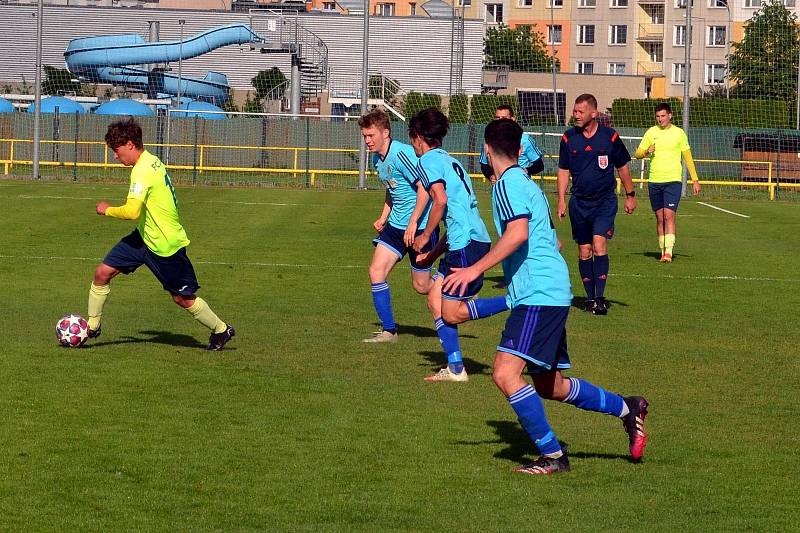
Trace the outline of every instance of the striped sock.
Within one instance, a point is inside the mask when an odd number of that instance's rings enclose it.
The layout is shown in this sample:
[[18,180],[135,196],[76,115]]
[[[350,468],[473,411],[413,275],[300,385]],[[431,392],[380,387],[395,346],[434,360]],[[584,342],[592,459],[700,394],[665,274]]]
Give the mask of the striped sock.
[[542,402],[534,387],[528,384],[509,396],[508,401],[523,427],[537,447],[542,455],[559,455],[561,451],[560,445],[547,421]]
[[460,351],[460,346],[459,342],[457,325],[448,324],[440,317],[435,320],[435,325],[440,342],[444,351],[448,358],[448,365],[453,372],[460,373],[463,367],[462,355]]
[[391,303],[391,295],[389,285],[386,281],[381,283],[371,283],[374,307],[381,322],[383,330],[393,333],[396,332],[396,324],[394,320]]
[[488,317],[508,310],[508,307],[505,296],[500,296],[496,297],[490,298],[471,299],[466,302],[470,320],[475,320]]
[[597,412],[614,416],[621,416],[624,406],[624,401],[622,397],[618,395],[605,390],[587,381],[575,378],[569,378],[570,384],[570,392],[562,402],[573,405],[583,410]]

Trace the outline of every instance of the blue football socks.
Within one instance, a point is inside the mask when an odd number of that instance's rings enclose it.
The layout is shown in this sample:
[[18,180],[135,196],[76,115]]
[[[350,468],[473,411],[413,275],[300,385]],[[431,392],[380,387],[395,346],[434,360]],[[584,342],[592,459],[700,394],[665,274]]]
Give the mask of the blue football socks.
[[518,418],[521,424],[539,450],[542,455],[554,455],[561,453],[561,447],[555,435],[548,424],[541,399],[532,385],[528,384],[508,397],[508,401]]
[[594,275],[595,295],[597,297],[603,297],[609,270],[609,260],[608,255],[594,255],[593,271]]
[[474,299],[468,300],[466,303],[470,320],[475,320],[488,317],[508,310],[508,307],[505,296],[498,296],[498,297]]
[[391,297],[389,285],[386,281],[381,283],[371,283],[374,307],[381,322],[383,330],[393,333],[396,332],[396,324],[394,320],[391,303]]
[[595,296],[595,284],[593,268],[593,262],[591,258],[587,259],[579,259],[579,271],[584,288],[587,295],[587,299],[594,300]]
[[453,373],[459,373],[464,369],[460,348],[457,325],[446,323],[441,317],[435,318],[435,325],[440,342],[444,351],[448,358],[448,365]]
[[563,401],[584,410],[597,412],[614,416],[620,416],[623,410],[624,404],[623,397],[605,390],[589,382],[575,378],[569,378],[570,384],[570,392]]

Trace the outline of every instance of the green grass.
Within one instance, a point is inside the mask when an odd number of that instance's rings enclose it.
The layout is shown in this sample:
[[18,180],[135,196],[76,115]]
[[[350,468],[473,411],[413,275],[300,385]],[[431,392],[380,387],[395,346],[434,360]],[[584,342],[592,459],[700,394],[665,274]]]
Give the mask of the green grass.
[[[0,358],[0,530],[253,530],[624,531],[793,530],[797,522],[800,359],[797,301],[800,274],[792,257],[800,244],[800,212],[795,204],[723,200],[714,204],[752,217],[743,219],[687,201],[681,204],[676,262],[662,266],[654,255],[654,223],[645,197],[635,215],[618,217],[617,237],[611,242],[610,315],[598,318],[573,310],[568,326],[574,374],[624,394],[644,393],[650,401],[649,442],[642,465],[627,462],[627,441],[619,421],[547,401],[549,419],[560,439],[570,445],[572,473],[544,479],[512,474],[511,469],[534,453],[506,402],[491,382],[491,364],[504,316],[462,325],[462,345],[472,377],[468,384],[428,384],[420,379],[442,363],[438,342],[422,298],[413,293],[405,264],[390,277],[402,339],[394,346],[369,346],[360,341],[376,327],[366,271],[371,253],[371,223],[378,213],[383,193],[180,187],[178,194],[204,299],[239,332],[223,353],[205,353],[206,331],[172,303],[146,269],[114,281],[104,317],[103,336],[83,349],[59,348],[52,333],[56,319],[66,312],[84,313],[93,266],[132,224],[94,216],[95,201],[124,198],[126,186],[4,181],[0,261],[6,334]],[[566,222],[557,224],[578,296],[583,292],[575,273],[575,251]],[[489,282],[483,294],[501,294]],[[490,205],[485,193],[479,199],[485,211]]]

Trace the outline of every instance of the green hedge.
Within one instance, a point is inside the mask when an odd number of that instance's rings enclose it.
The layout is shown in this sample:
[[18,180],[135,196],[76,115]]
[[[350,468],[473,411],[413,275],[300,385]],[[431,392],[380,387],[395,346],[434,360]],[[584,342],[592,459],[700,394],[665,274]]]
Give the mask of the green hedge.
[[[779,128],[788,127],[789,114],[786,102],[779,100],[754,100],[711,98],[690,98],[690,126],[698,127],[709,126],[720,126],[750,128]],[[612,104],[611,113],[613,127],[628,127],[645,128],[655,125],[654,115],[656,106],[662,102],[669,103],[673,111],[673,123],[681,125],[682,121],[682,100],[675,98],[666,99],[617,99]]]
[[468,96],[461,94],[450,96],[448,107],[448,117],[451,123],[467,123],[469,119],[469,101]]
[[406,94],[403,112],[408,119],[420,111],[432,107],[442,110],[441,96],[436,94],[422,93],[412,91]]
[[498,95],[484,94],[482,95],[476,95],[472,97],[471,108],[471,116],[475,123],[482,124],[486,124],[494,120],[494,114],[496,109],[499,105],[504,104],[511,106],[516,116],[518,113],[518,103],[516,95]]

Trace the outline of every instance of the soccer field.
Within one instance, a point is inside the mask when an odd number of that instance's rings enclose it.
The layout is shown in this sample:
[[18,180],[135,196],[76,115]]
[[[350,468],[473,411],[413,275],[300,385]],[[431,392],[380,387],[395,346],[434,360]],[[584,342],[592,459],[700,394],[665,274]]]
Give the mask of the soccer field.
[[[6,334],[0,359],[0,530],[511,531],[622,531],[797,530],[798,519],[800,336],[797,313],[800,272],[793,258],[800,244],[800,209],[793,203],[721,200],[708,202],[746,218],[686,200],[680,208],[675,263],[659,264],[653,217],[645,194],[634,216],[617,216],[617,235],[610,245],[609,314],[603,318],[572,309],[568,327],[573,374],[623,394],[644,394],[650,402],[649,440],[642,465],[627,461],[627,437],[619,420],[545,401],[552,429],[569,448],[573,472],[545,478],[515,474],[510,469],[535,455],[532,446],[491,379],[491,364],[505,314],[460,326],[469,382],[431,384],[421,379],[445,362],[424,300],[411,289],[407,261],[389,277],[401,341],[391,346],[361,343],[376,327],[367,270],[383,192],[317,192],[267,189],[177,188],[179,203],[203,297],[238,333],[221,353],[205,352],[208,332],[173,304],[147,269],[115,279],[104,314],[103,336],[79,350],[57,346],[53,324],[66,312],[84,313],[94,265],[134,224],[95,216],[94,204],[103,198],[121,204],[127,186],[1,181],[3,238],[0,261]],[[583,295],[567,221],[557,224],[577,296]],[[499,295],[495,269],[481,294]],[[484,192],[478,198],[491,229],[490,199]]]

